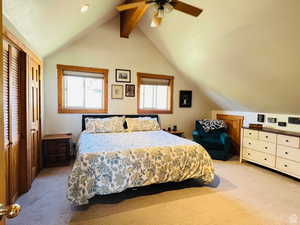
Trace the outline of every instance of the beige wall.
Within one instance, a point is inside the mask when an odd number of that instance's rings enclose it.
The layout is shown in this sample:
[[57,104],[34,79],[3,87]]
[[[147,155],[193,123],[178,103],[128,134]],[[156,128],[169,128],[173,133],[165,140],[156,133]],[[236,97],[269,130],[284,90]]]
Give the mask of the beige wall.
[[[76,138],[79,135],[81,127],[81,115],[77,114],[57,114],[57,83],[56,64],[62,64],[93,67],[104,68],[109,69],[109,114],[136,114],[136,98],[125,98],[122,100],[112,100],[110,95],[111,93],[111,84],[115,83],[115,68],[130,69],[132,72],[132,81],[135,85],[136,79],[136,72],[144,72],[171,75],[175,75],[174,106],[174,113],[170,115],[161,115],[162,126],[165,128],[170,125],[178,125],[178,129],[183,129],[187,136],[191,137],[191,132],[194,126],[194,120],[203,117],[210,116],[210,108],[209,103],[205,97],[197,90],[195,86],[174,69],[138,28],[129,39],[123,39],[119,38],[119,19],[117,18],[102,26],[66,47],[49,56],[45,60],[45,68],[44,72],[45,78],[45,133],[53,133],[72,132]],[[193,108],[179,108],[179,90],[193,90]]]
[[[274,113],[260,113],[265,115],[265,122],[261,124],[265,127],[279,129],[289,131],[300,132],[300,125],[290,124],[288,122],[288,117],[292,116],[296,117],[300,117],[300,115],[293,115]],[[251,123],[258,123],[257,120],[257,114],[261,112],[251,112],[231,111],[221,111],[213,110],[212,113],[212,118],[214,118],[215,119],[217,114],[236,115],[240,116],[244,116],[244,126],[248,126],[250,122]],[[278,122],[287,122],[287,126],[285,127],[281,127],[276,124],[278,123],[268,123],[267,120],[268,117],[276,117]]]

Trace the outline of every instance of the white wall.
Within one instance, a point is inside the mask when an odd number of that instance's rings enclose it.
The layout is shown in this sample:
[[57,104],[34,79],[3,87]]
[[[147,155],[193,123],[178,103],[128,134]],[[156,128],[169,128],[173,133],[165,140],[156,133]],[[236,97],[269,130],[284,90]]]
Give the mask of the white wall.
[[[300,117],[300,115],[290,115],[286,114],[270,113],[250,112],[229,111],[221,111],[213,110],[212,113],[212,118],[214,118],[215,119],[217,114],[222,114],[233,115],[244,116],[244,126],[248,126],[250,122],[251,123],[256,123],[263,124],[264,127],[272,128],[277,129],[289,131],[300,132],[300,125],[290,124],[288,122],[288,117],[292,116],[296,117]],[[267,120],[268,117],[273,117],[277,118],[277,122],[286,122],[288,126],[284,127],[281,127],[276,124],[278,123],[268,123]],[[260,114],[258,113],[266,115],[265,116],[265,123],[261,123],[257,122],[257,114]]]
[[[178,125],[178,128],[184,130],[186,136],[190,137],[192,129],[194,128],[194,120],[204,117],[210,117],[210,104],[204,96],[196,88],[193,83],[186,79],[174,69],[146,37],[139,29],[135,30],[130,39],[121,39],[119,36],[119,19],[116,18],[100,27],[68,46],[56,52],[45,59],[44,75],[45,95],[45,134],[56,133],[72,132],[76,139],[81,130],[81,115],[77,114],[57,114],[57,80],[56,65],[61,64],[92,67],[103,68],[109,69],[109,114],[137,114],[137,98],[125,98],[122,100],[112,100],[110,95],[111,93],[111,84],[115,83],[115,68],[128,69],[132,70],[132,82],[136,85],[136,72],[144,72],[171,75],[175,75],[174,88],[174,113],[160,116],[164,128],[170,125]],[[179,90],[193,90],[193,104],[192,108],[179,108]]]

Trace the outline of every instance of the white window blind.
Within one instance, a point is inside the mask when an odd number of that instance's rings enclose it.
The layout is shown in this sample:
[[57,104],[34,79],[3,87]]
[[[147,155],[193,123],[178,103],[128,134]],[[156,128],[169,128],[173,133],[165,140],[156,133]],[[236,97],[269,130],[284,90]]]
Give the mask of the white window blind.
[[103,82],[104,78],[103,74],[98,74],[85,72],[71,71],[63,71],[64,95],[64,107],[68,109],[103,109]]
[[168,110],[169,108],[169,82],[171,82],[167,79],[160,79],[146,78],[142,78],[141,80],[140,93],[140,107],[138,108],[145,110]]

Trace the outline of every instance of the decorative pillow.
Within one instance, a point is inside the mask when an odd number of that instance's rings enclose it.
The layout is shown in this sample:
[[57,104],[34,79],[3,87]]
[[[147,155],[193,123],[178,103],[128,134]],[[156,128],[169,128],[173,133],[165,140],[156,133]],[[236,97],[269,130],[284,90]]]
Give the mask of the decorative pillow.
[[214,130],[223,128],[227,128],[225,122],[222,120],[209,120],[205,119],[203,120],[198,120],[198,124],[199,122],[203,128],[204,131],[207,132]]
[[120,132],[124,132],[124,127],[125,117],[111,117],[102,119],[96,118],[98,119],[88,118],[86,120],[86,130],[87,132],[96,133],[107,133]]
[[139,118],[126,118],[127,128],[128,126],[128,131],[153,131],[160,130],[160,127],[158,123],[156,118],[145,117],[141,117]]

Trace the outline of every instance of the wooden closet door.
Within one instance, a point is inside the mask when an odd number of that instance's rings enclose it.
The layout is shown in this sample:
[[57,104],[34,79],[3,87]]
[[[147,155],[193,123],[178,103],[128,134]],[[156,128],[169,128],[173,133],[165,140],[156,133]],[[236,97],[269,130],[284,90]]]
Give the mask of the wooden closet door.
[[20,139],[21,134],[20,125],[21,121],[20,120],[20,51],[6,41],[4,41],[3,48],[4,46],[3,52],[4,64],[3,68],[4,86],[4,93],[3,97],[4,105],[3,107],[4,111],[4,135],[5,149],[7,152],[8,178],[8,197],[9,203],[15,202],[18,196],[19,170]]
[[30,113],[30,120],[29,122],[31,127],[30,131],[31,153],[31,174],[32,181],[36,176],[37,174],[39,169],[40,149],[40,67],[38,63],[36,62],[31,58],[29,60],[29,87],[30,91],[29,95]]

